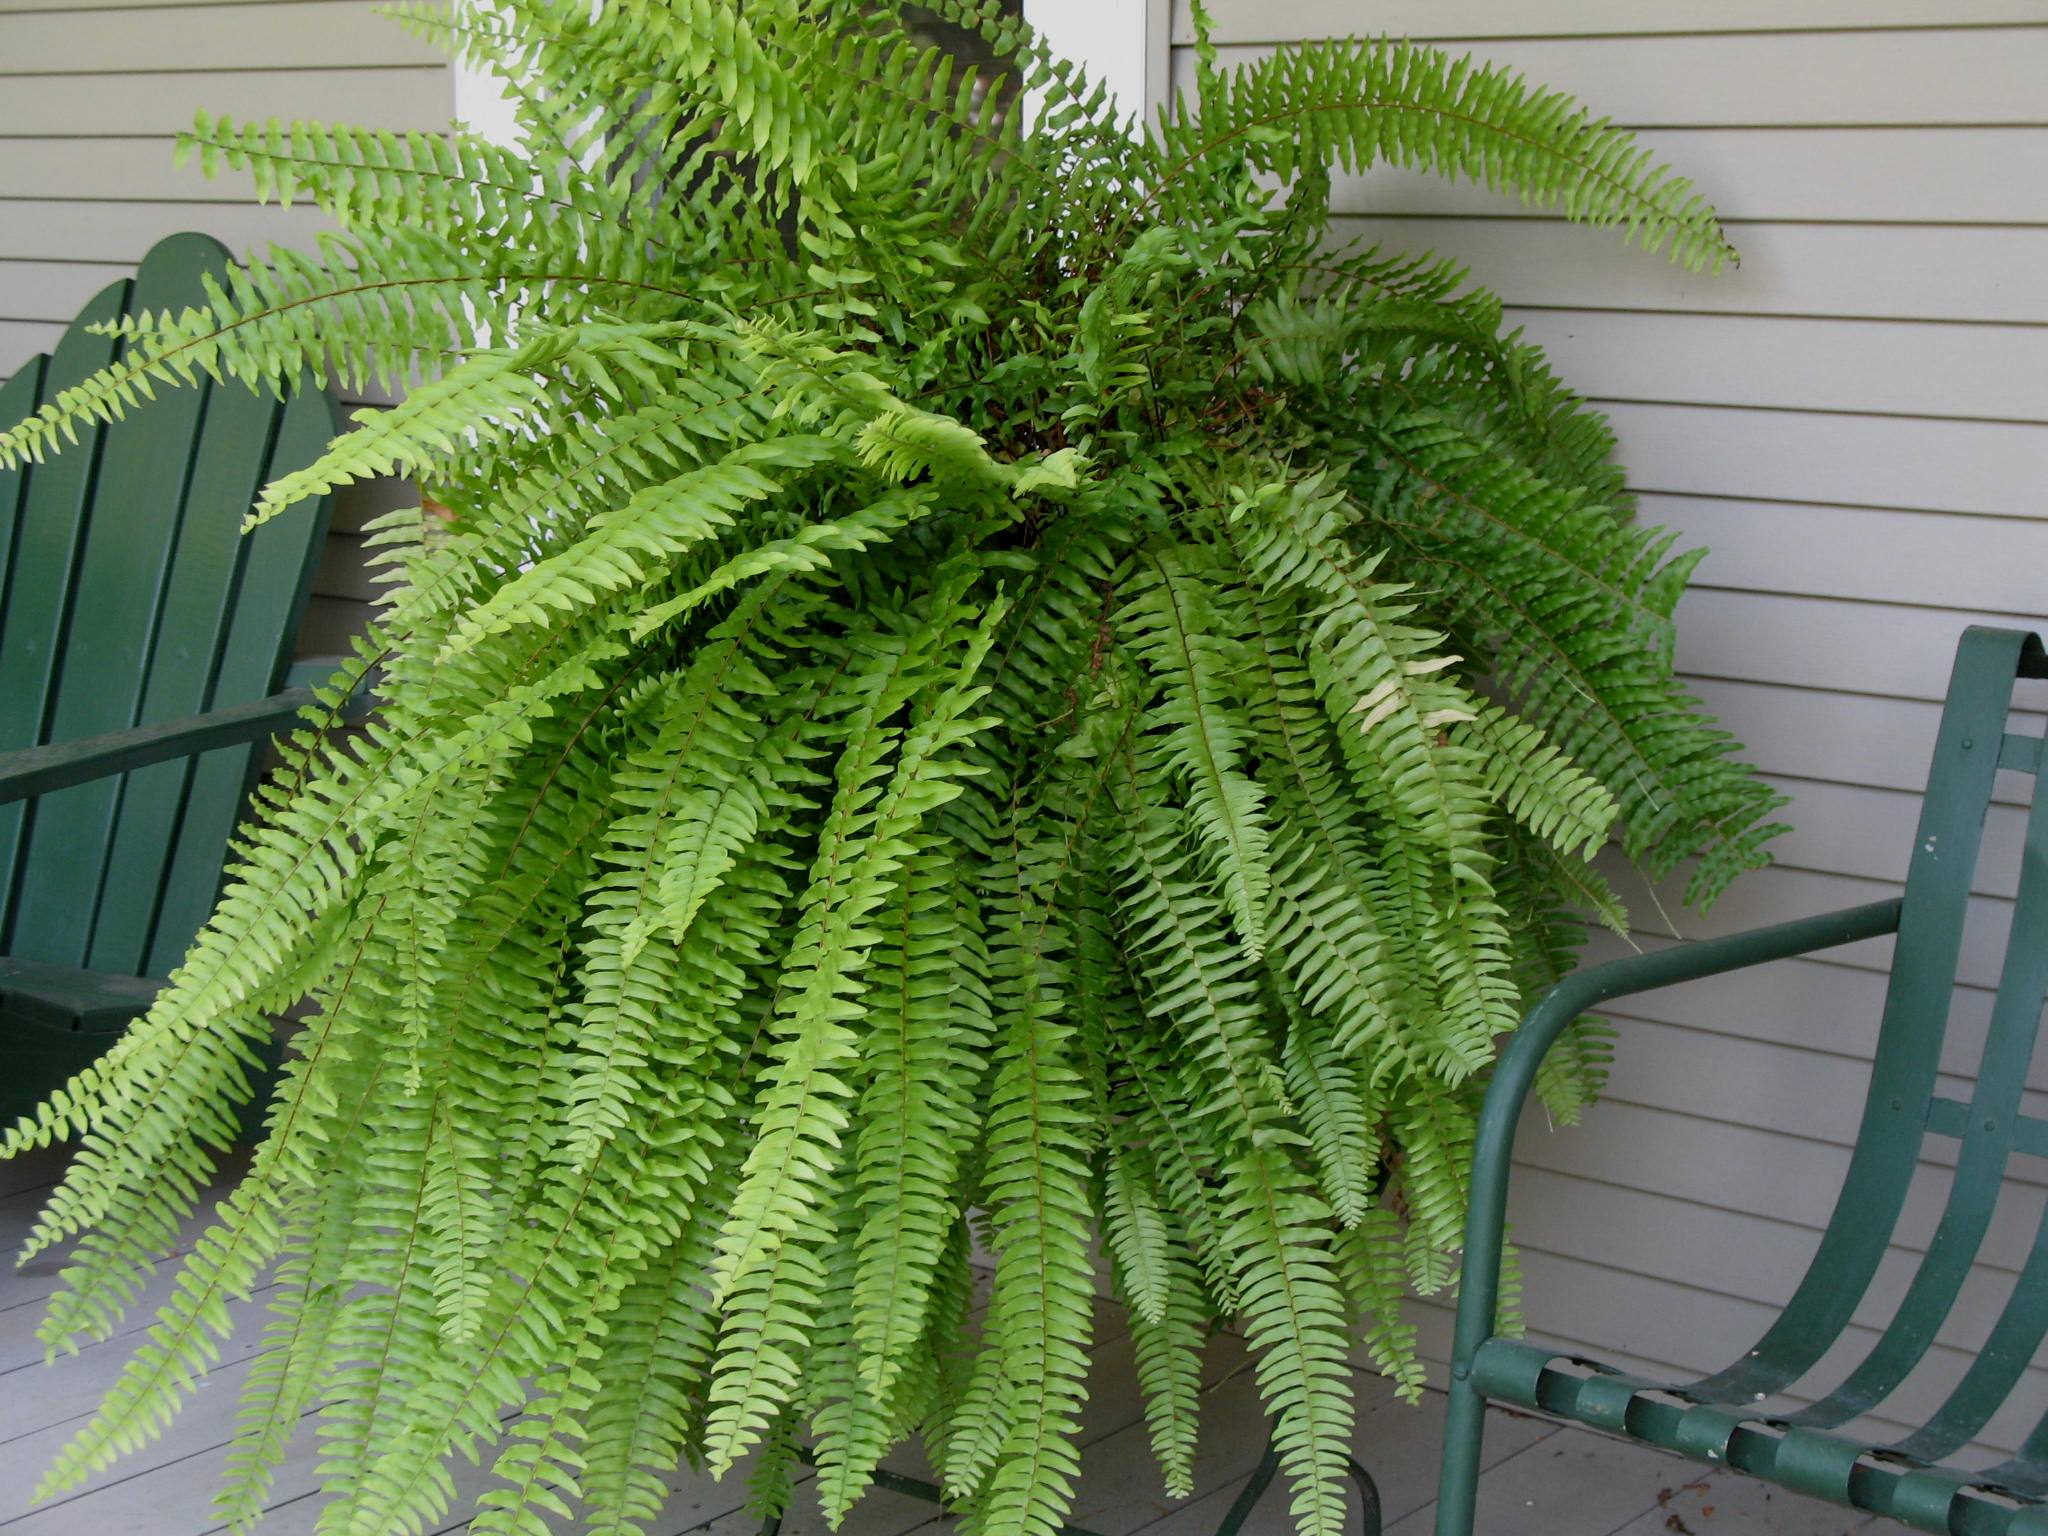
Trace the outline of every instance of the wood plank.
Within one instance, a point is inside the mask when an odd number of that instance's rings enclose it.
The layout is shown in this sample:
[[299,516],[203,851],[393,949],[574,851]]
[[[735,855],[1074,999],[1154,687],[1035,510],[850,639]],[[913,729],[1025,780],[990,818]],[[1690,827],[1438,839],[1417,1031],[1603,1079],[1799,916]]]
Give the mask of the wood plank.
[[[1778,863],[1884,881],[1904,882],[1921,804],[1919,794],[1788,780],[1771,780],[1792,802],[1781,814],[1792,828],[1772,845]],[[1970,888],[1979,895],[2013,898],[2017,891],[2027,813],[2016,806],[1994,805],[1987,813],[1983,846]]]
[[[1495,0],[1379,0],[1368,18],[1375,29],[1419,39],[1464,39],[1507,36],[1713,32],[1779,32],[1799,28],[1828,29],[2015,24],[2048,20],[2048,5],[2036,0],[1859,0],[1852,8],[1833,0],[1518,0],[1512,7]],[[1289,37],[1346,35],[1358,29],[1359,11],[1349,0],[1211,0],[1212,38],[1218,44],[1283,40]],[[1195,34],[1188,0],[1173,0],[1171,33],[1174,44],[1192,44]],[[29,0],[0,0],[1,7]]]
[[[1685,547],[1706,546],[1710,553],[1697,578],[1706,585],[1751,591],[2020,613],[2039,609],[2043,590],[2037,573],[2048,563],[2048,518],[2027,520],[1690,496],[1649,495],[1640,499],[1640,520],[1679,532]],[[2048,336],[2040,344],[2048,356]]]
[[0,222],[0,259],[41,262],[109,262],[132,268],[161,237],[190,229],[210,234],[238,253],[275,242],[309,247],[316,233],[333,225],[319,210],[299,203],[289,208],[252,203],[194,204],[159,198],[114,203],[23,198],[10,201]]
[[[234,606],[225,626],[206,704],[215,710],[274,697],[307,602],[312,568],[323,546],[330,499],[324,495],[289,507],[244,538],[235,532],[234,553],[239,562]],[[223,852],[245,805],[253,748],[244,744],[209,752],[191,765],[190,781],[156,912],[148,932],[123,934],[123,942],[142,941],[142,973],[168,976],[213,908],[220,887]],[[283,404],[242,391],[225,428],[240,435],[259,417],[272,435],[232,438],[250,457],[223,474],[216,511],[223,534],[240,529],[237,502],[253,496],[257,487],[316,459],[337,431],[337,416],[331,401],[302,376],[296,393]]]
[[[105,433],[96,483],[83,519],[84,546],[68,597],[77,620],[68,624],[46,740],[62,743],[137,725],[195,458],[206,389],[163,391],[151,405]],[[24,958],[73,967],[86,963],[122,789],[119,780],[100,780],[40,798],[22,869],[9,951]],[[130,312],[186,306],[202,298],[201,274],[219,269],[225,257],[214,242],[195,235],[163,243],[139,267],[130,301]],[[116,903],[153,904],[154,889],[114,881],[105,888]]]
[[[1616,855],[1604,852],[1596,861],[1635,916],[1635,927],[1641,936],[1671,936],[1661,930],[1664,922],[1675,922],[1684,938],[1706,937],[1767,925],[1795,916],[1839,910],[1899,895],[1898,884],[1777,866],[1751,872],[1735,882],[1708,913],[1701,914],[1682,906],[1683,873],[1659,885],[1653,902],[1642,876]],[[1989,988],[1997,986],[2012,903],[1996,898],[1972,896],[1967,903],[1957,979],[1967,985]],[[1893,939],[1886,936],[1828,950],[1831,962],[1883,971],[1889,970]]]
[[1739,1473],[1697,1468],[1672,1475],[1685,1478],[1660,1494],[1657,1506],[1615,1532],[1612,1536],[1667,1536],[1676,1531],[1713,1532],[1715,1536],[1845,1536],[1852,1532],[1903,1532],[1905,1528],[1778,1488]]
[[254,203],[253,184],[246,173],[225,170],[212,180],[202,175],[195,161],[180,169],[173,167],[173,140],[168,137],[116,136],[94,139],[76,139],[47,136],[0,137],[0,198],[43,200],[167,200],[185,203]]
[[[1549,1252],[1581,1256],[1630,1273],[1713,1290],[1783,1308],[1804,1276],[1821,1237],[1815,1230],[1723,1208],[1674,1203],[1660,1191],[1589,1185],[1583,1180],[1529,1167],[1517,1174],[1510,1220],[1518,1242]],[[1971,1271],[1937,1334],[1938,1342],[1969,1357],[1982,1351],[2015,1283],[2013,1271],[1981,1267]],[[1854,1316],[1858,1325],[1880,1332],[1897,1312],[1923,1259],[1919,1253],[1888,1250]]]
[[2048,428],[1991,423],[1897,419],[1715,407],[1621,404],[1608,407],[1631,483],[1639,491],[1948,511],[2020,517],[2048,516],[2039,488],[2048,472]]
[[[10,1198],[29,1191],[46,1190],[60,1178],[68,1165],[71,1153],[69,1145],[60,1144],[56,1146],[28,1150],[0,1162],[0,1199]],[[4,1303],[6,1269],[0,1269],[0,1305]]]
[[65,325],[83,304],[107,285],[132,273],[133,262],[34,262],[0,257],[0,311],[18,320],[45,321],[58,326]]
[[[1374,1477],[1388,1524],[1428,1505],[1434,1497],[1446,1404],[1441,1392],[1431,1392],[1416,1406],[1396,1401],[1375,1406],[1362,1415],[1353,1439],[1356,1454]],[[1488,1411],[1481,1463],[1484,1477],[1515,1456],[1559,1433],[1556,1424],[1495,1408]],[[1144,1530],[1146,1536],[1213,1536],[1245,1480],[1240,1476],[1202,1498],[1188,1502]],[[1243,1529],[1243,1536],[1295,1536],[1284,1490],[1277,1485],[1255,1506]]]
[[0,319],[0,380],[11,379],[35,354],[51,352],[63,336],[65,327],[61,323],[45,321],[19,321]]
[[[1487,1475],[1476,1509],[1475,1536],[1524,1536],[1539,1528],[1602,1534],[1656,1508],[1661,1493],[1686,1474],[1687,1462],[1652,1448],[1570,1426],[1493,1468]],[[1425,1536],[1435,1522],[1433,1503],[1388,1527],[1385,1536]]]
[[2036,327],[1707,315],[1649,314],[1567,309],[1508,310],[1506,323],[1546,350],[1561,377],[1590,398],[1789,409],[2048,422],[2048,338]]
[[[1446,44],[1449,54],[1519,73],[1532,83],[1571,95],[1600,116],[1629,127],[2040,124],[2045,121],[2039,82],[2048,76],[2048,28],[1984,30],[1932,26],[1923,30],[1843,31],[1496,39]],[[1218,61],[1225,70],[1253,64],[1274,50],[1263,44],[1222,46]],[[1176,54],[1176,80],[1192,78],[1192,49]],[[1377,33],[1381,18],[1359,16],[1333,34],[1347,37],[1363,22]]]
[[[70,588],[78,566],[86,509],[91,503],[94,463],[103,429],[81,433],[76,449],[29,469],[14,550],[8,602],[0,612],[0,749],[28,748],[44,741],[56,692]],[[109,337],[89,335],[81,325],[64,331],[43,381],[45,399],[108,364],[116,346]],[[14,878],[27,834],[27,818],[19,805],[0,809],[0,924],[9,921],[18,883]],[[80,322],[112,320],[124,312],[130,284],[125,280],[112,284],[80,311]]]
[[330,657],[349,653],[351,640],[365,629],[372,617],[369,605],[355,601],[314,595],[309,601],[294,643],[293,658]]
[[[191,128],[197,110],[241,120],[315,120],[394,130],[445,131],[453,112],[452,72],[446,62],[357,68],[269,68],[283,57],[256,67],[147,74],[73,73],[12,76],[0,98],[0,135],[170,136]],[[98,63],[96,53],[72,58],[71,68]]]
[[[1789,687],[1758,680],[1741,681],[1691,677],[1686,682],[1708,711],[1748,747],[1744,756],[1769,772],[1818,781],[1921,792],[1939,718],[1939,702]],[[2032,780],[2016,774],[1999,777],[1999,804],[2030,804]]]
[[168,8],[150,7],[22,12],[8,23],[8,69],[11,74],[76,73],[84,61],[96,72],[146,72],[421,65],[446,65],[445,57],[388,19],[378,16],[368,0],[306,0],[288,5],[204,4]]
[[2039,627],[2025,616],[1948,608],[1924,608],[1702,587],[1689,590],[1679,604],[1679,665],[1688,675],[1753,680],[1937,702],[1944,698],[1957,640],[1969,624],[2022,628]]
[[1714,274],[1691,273],[1664,258],[1647,258],[1608,233],[1554,221],[1507,217],[1368,219],[1343,216],[1332,223],[1333,244],[1361,239],[1401,251],[1434,250],[1468,265],[1475,279],[1517,304],[1568,308],[1771,314],[1895,319],[2048,323],[2048,292],[2035,278],[2048,264],[2048,229],[1882,225],[1864,226],[1757,222],[1738,224],[1729,231],[1741,255],[1740,266]]
[[[1733,221],[1890,222],[1918,225],[1978,224],[2037,227],[2048,222],[2048,132],[2034,128],[1872,128],[1845,129],[1657,128],[1640,135],[1645,146],[1693,183],[1725,219]],[[1494,218],[1554,218],[1482,187],[1450,183],[1417,171],[1383,168],[1333,177],[1332,210],[1341,214],[1461,215]]]
[[[1863,1111],[1868,1075],[1858,1064],[1835,1054],[1802,1049],[1763,1038],[1744,1038],[1634,1016],[1623,1003],[1601,1010],[1615,1025],[1619,1038],[1607,1090],[1615,1097],[1643,1107],[1659,1108],[1846,1146],[1854,1143]],[[1931,1138],[1924,1160],[1945,1166],[1954,1162],[1954,1142]],[[2007,1176],[2040,1188],[2044,1173],[2030,1163],[2015,1163]],[[1942,1076],[1941,1092],[1967,1097],[1971,1086],[1966,1079]],[[2038,1114],[2038,1093],[2024,1097]]]
[[374,581],[365,560],[365,552],[361,535],[332,530],[325,541],[313,582],[313,592],[321,596],[361,603],[371,602],[381,590]]
[[[1816,959],[1788,960],[1630,997],[1614,1006],[1617,1014],[1740,1039],[1759,1040],[1837,1057],[1844,1071],[1860,1083],[1875,1052],[1887,984],[1886,974]],[[1994,998],[1988,988],[1956,987],[1941,1056],[1941,1071],[1961,1079],[1973,1077],[1979,1068]],[[1631,946],[1603,931],[1588,944],[1584,961],[1590,964],[1623,957]],[[2048,1052],[2029,1065],[2026,1083],[2036,1092],[2048,1093]],[[1638,938],[1632,944],[1645,950],[1663,946]]]

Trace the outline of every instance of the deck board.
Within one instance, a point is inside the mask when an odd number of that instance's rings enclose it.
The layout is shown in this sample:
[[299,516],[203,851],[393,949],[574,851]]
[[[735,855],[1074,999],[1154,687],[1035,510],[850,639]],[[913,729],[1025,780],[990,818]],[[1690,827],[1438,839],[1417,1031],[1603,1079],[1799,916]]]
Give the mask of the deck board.
[[[62,1259],[46,1254],[23,1270],[0,1270],[0,1536],[221,1536],[212,1505],[234,1419],[235,1391],[258,1352],[262,1293],[241,1305],[249,1320],[166,1434],[54,1503],[30,1506],[34,1483],[142,1339],[151,1314],[138,1309],[121,1335],[45,1366],[33,1331]],[[1539,1418],[1500,1411],[1490,1416],[1481,1497],[1481,1532],[1503,1536],[1840,1536],[1900,1530],[1734,1477],[1705,1473],[1690,1463]],[[1166,1499],[1151,1457],[1125,1318],[1113,1303],[1101,1302],[1095,1322],[1089,1399],[1084,1413],[1082,1473],[1072,1522],[1104,1536],[1209,1536],[1247,1479],[1264,1443],[1264,1425],[1246,1350],[1233,1335],[1215,1339],[1204,1359],[1203,1416],[1192,1498]],[[1444,1408],[1435,1392],[1415,1408],[1397,1401],[1385,1380],[1360,1371],[1357,1453],[1380,1484],[1388,1536],[1428,1536]],[[745,1512],[744,1465],[720,1483],[678,1468],[671,1499],[652,1536],[755,1536],[759,1524]],[[313,1536],[323,1501],[314,1486],[318,1441],[309,1415],[291,1445],[256,1536]],[[60,1157],[40,1154],[0,1166],[0,1243],[17,1244],[62,1167]],[[919,1501],[877,1490],[849,1516],[836,1536],[938,1536],[948,1523]],[[784,1525],[785,1536],[824,1536],[826,1527],[806,1474]],[[1253,1513],[1243,1536],[1290,1536],[1286,1497],[1278,1488]],[[460,1498],[472,1501],[489,1483],[488,1471],[457,1464]],[[889,1459],[891,1470],[929,1477],[918,1451],[908,1447]],[[144,1294],[151,1301],[166,1295],[177,1266],[164,1263]],[[467,1529],[466,1503],[436,1536],[456,1536]]]

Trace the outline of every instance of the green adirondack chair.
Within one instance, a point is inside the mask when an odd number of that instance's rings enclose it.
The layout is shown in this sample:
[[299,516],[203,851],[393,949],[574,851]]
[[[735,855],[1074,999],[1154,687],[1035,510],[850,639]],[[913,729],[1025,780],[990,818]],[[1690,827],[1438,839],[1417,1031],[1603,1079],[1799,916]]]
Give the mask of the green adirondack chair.
[[[229,838],[249,787],[259,743],[313,699],[307,688],[280,689],[327,523],[328,505],[301,505],[244,538],[238,526],[265,481],[311,460],[337,431],[331,400],[308,381],[287,403],[234,386],[173,389],[41,465],[0,473],[0,1062],[0,1124],[11,1120],[104,1050],[147,1004],[214,904]],[[224,271],[228,252],[206,236],[181,233],[156,244],[131,280],[115,282],[87,304],[51,355],[35,358],[0,387],[0,425],[11,425],[115,356],[117,342],[86,332],[90,323],[204,302],[201,273]]]
[[[1678,946],[1583,970],[1550,991],[1530,1013],[1495,1070],[1479,1124],[1436,1530],[1439,1536],[1470,1536],[1486,1401],[1538,1410],[1768,1480],[1791,1490],[1951,1536],[2042,1536],[2048,1520],[2048,1401],[2016,1404],[2035,1425],[2015,1456],[1987,1469],[1966,1472],[1948,1464],[2013,1398],[2048,1328],[2048,1220],[1981,1351],[1922,1428],[1890,1444],[1875,1444],[1844,1429],[1886,1401],[1922,1361],[1972,1268],[2014,1152],[2048,1157],[2048,1121],[2021,1112],[2021,1094],[2048,995],[2048,797],[2037,789],[2025,836],[2022,874],[1988,1038],[1970,1100],[1945,1096],[1936,1085],[1971,883],[1996,770],[2041,774],[2043,738],[2007,730],[2015,677],[2048,678],[2048,658],[2035,634],[1972,627],[1959,647],[1903,898],[1718,939]],[[1881,1032],[1861,1126],[1843,1190],[1805,1278],[1756,1346],[1728,1368],[1698,1381],[1652,1382],[1560,1350],[1496,1335],[1501,1249],[1512,1139],[1541,1058],[1574,1018],[1605,1000],[1887,934],[1897,934]],[[1929,1137],[1952,1145],[1957,1164],[1943,1217],[1900,1305],[1873,1347],[1839,1384],[1799,1389],[1849,1326],[1888,1248],[1915,1166]],[[1805,1407],[1770,1406],[1783,1393]]]

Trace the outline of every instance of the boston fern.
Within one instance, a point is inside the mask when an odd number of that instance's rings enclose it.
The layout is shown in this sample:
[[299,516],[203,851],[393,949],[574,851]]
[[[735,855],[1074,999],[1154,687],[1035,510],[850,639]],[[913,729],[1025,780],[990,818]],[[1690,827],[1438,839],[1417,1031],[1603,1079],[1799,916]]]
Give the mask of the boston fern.
[[[162,1429],[258,1285],[269,1310],[230,1455],[222,1518],[247,1529],[300,1417],[318,1410],[324,1532],[390,1536],[441,1518],[458,1454],[491,1468],[474,1531],[648,1531],[678,1463],[749,1467],[756,1504],[779,1508],[806,1451],[835,1524],[898,1443],[919,1436],[948,1493],[990,1536],[1050,1536],[1073,1499],[1099,1238],[1125,1306],[1165,1488],[1190,1490],[1202,1340],[1222,1320],[1246,1334],[1305,1534],[1337,1536],[1354,1349],[1419,1391],[1407,1289],[1441,1287],[1457,1247],[1478,1082],[1529,996],[1569,964],[1582,911],[1621,919],[1590,858],[1610,838],[1655,877],[1688,863],[1696,902],[1761,860],[1773,801],[1672,677],[1673,611],[1692,560],[1632,521],[1610,434],[1452,264],[1328,244],[1331,171],[1400,164],[1476,180],[1706,268],[1729,255],[1709,210],[1622,133],[1506,74],[1386,41],[1291,48],[1226,73],[1203,42],[1197,93],[1140,136],[991,0],[934,6],[1012,62],[1019,91],[959,71],[894,9],[766,0],[506,0],[480,15],[406,3],[396,14],[515,91],[526,143],[201,119],[183,149],[334,218],[316,253],[257,256],[194,309],[120,321],[125,356],[0,438],[0,465],[36,458],[156,389],[196,380],[403,380],[407,393],[263,494],[254,520],[366,476],[413,476],[427,508],[382,517],[371,535],[391,585],[375,625],[261,788],[218,911],[144,1020],[5,1139],[6,1152],[80,1138],[29,1250],[76,1241],[42,1334],[52,1349],[108,1337],[218,1167],[277,1017],[296,1028],[253,1160],[185,1255],[159,1322],[46,1486],[66,1487]],[[1597,1081],[1602,1046],[1587,1033],[1549,1069],[1545,1100],[1568,1120]],[[359,683],[379,706],[365,728],[338,723]]]

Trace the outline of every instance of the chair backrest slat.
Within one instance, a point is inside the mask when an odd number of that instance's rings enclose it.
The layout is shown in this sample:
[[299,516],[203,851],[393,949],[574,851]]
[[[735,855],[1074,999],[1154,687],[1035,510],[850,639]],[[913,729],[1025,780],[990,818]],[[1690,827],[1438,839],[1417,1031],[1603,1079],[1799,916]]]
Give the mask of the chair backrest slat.
[[[166,390],[101,435],[96,473],[75,503],[49,504],[44,481],[74,457],[68,452],[30,470],[18,522],[25,536],[57,540],[50,528],[70,506],[71,561],[53,590],[70,593],[68,622],[59,621],[38,732],[4,745],[24,745],[161,722],[263,697],[281,678],[325,526],[326,500],[292,509],[247,539],[238,530],[255,495],[267,478],[308,462],[334,433],[332,405],[304,381],[289,404],[233,386]],[[186,946],[217,894],[223,850],[245,794],[252,751],[234,747],[193,762],[169,762],[43,797],[30,811],[4,901],[6,954],[126,974],[164,974]],[[226,269],[226,250],[207,237],[180,234],[154,247],[115,310],[162,312],[205,302],[203,275]],[[27,692],[11,650],[0,658],[0,687]],[[18,604],[10,599],[3,623],[13,632]]]
[[[168,390],[105,434],[72,599],[76,620],[67,627],[47,739],[63,742],[136,725],[170,570],[176,553],[208,386]],[[124,783],[119,779],[101,779],[44,797],[37,804],[22,879],[35,898],[18,906],[9,951],[59,965],[85,964]],[[192,303],[213,241],[180,235],[157,245],[140,264],[130,298],[131,313],[151,313]],[[107,894],[116,904],[152,899],[123,877]]]
[[[302,619],[324,539],[329,503],[323,497],[318,504],[295,507],[239,539],[242,564],[207,708],[257,700],[276,689],[288,664],[290,643]],[[219,892],[222,851],[242,808],[255,753],[247,746],[219,749],[194,760],[183,813],[171,851],[141,974],[164,975],[175,965],[212,909]],[[335,435],[337,424],[331,399],[310,385],[291,398],[280,415],[261,479],[266,481],[313,460]]]
[[[81,432],[78,442],[48,461],[24,470],[12,541],[12,565],[5,609],[0,614],[0,750],[11,750],[47,742],[51,699],[59,673],[75,572],[96,472],[102,428]],[[126,278],[109,286],[85,305],[44,368],[41,398],[48,399],[105,366],[114,357],[115,341],[88,333],[87,324],[117,319],[125,312],[130,284]],[[18,903],[20,862],[33,808],[16,804],[0,808],[0,919],[7,918]],[[23,401],[23,416],[35,404]]]
[[[1992,1019],[1966,1121],[1960,1125],[1960,1151],[1941,1220],[1899,1307],[1873,1350],[1832,1393],[1794,1417],[1793,1423],[1839,1426],[1870,1410],[1892,1393],[1924,1356],[1951,1311],[1989,1229],[2015,1141],[2021,1098],[2039,1027],[2043,994],[2048,990],[2048,797],[2036,797],[2028,821],[2019,894]],[[1951,1007],[1946,996],[1934,1024],[1939,1036]],[[1909,953],[1894,961],[1894,973],[1913,962]],[[1967,852],[1974,873],[1975,839]],[[1990,756],[1991,738],[1982,744]]]
[[1843,1335],[1890,1245],[1926,1132],[1982,830],[1998,765],[2015,677],[2032,637],[2009,631],[1971,628],[1959,647],[1915,838],[1870,1088],[1845,1183],[1811,1265],[1789,1302],[1748,1358],[1696,1384],[1702,1394],[1722,1401],[1779,1393],[1806,1375]]
[[1942,1461],[1970,1443],[1998,1412],[2023,1376],[2048,1330],[2048,1212],[2044,1212],[2034,1243],[1996,1323],[1961,1380],[1926,1426],[1891,1448],[1929,1463]]

